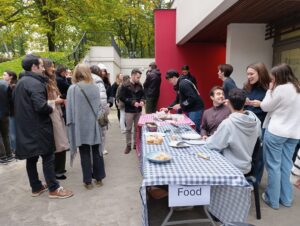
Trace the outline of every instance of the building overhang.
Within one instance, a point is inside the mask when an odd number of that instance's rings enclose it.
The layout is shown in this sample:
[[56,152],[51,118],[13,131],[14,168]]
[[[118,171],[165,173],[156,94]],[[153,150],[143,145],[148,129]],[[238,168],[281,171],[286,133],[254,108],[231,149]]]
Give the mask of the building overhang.
[[[198,21],[196,26],[193,28],[177,41],[177,44],[181,45],[187,43],[216,42],[225,43],[227,34],[227,26],[232,23],[252,23],[277,24],[282,24],[286,21],[292,21],[299,20],[300,10],[300,0],[228,0],[226,1],[219,1],[222,2],[204,18],[200,21]],[[177,4],[177,12],[180,10],[178,7],[184,7],[184,5]],[[177,17],[178,20],[181,19]]]

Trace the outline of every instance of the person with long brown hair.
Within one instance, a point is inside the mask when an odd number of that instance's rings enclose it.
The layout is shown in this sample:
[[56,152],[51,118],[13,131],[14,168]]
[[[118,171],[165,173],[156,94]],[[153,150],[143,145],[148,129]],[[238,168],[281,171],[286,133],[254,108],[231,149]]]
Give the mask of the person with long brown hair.
[[[258,62],[249,65],[246,70],[247,76],[247,81],[244,86],[244,91],[245,89],[247,95],[247,99],[245,109],[251,111],[256,114],[256,115],[260,120],[262,126],[266,116],[268,114],[260,108],[260,103],[264,98],[268,89],[270,81],[271,81],[268,70],[264,64],[260,62]],[[264,171],[263,151],[261,143],[261,139],[258,139],[255,147],[255,151],[252,162],[254,163],[253,172],[252,172],[258,182],[260,182]],[[264,128],[262,131],[262,139],[264,132]]]
[[72,84],[68,90],[67,95],[67,106],[66,110],[67,116],[67,126],[70,143],[71,159],[71,164],[79,147],[83,177],[83,182],[86,189],[93,189],[92,178],[95,178],[95,182],[96,186],[102,186],[102,180],[105,176],[104,162],[103,158],[102,147],[101,130],[97,120],[102,113],[102,108],[105,108],[101,104],[99,92],[99,88],[93,82],[93,81],[90,69],[86,64],[78,64],[75,68],[72,77]]
[[49,115],[52,121],[54,137],[55,145],[55,167],[56,179],[63,180],[67,178],[65,175],[66,169],[65,170],[66,158],[66,152],[69,148],[69,143],[66,130],[65,123],[61,106],[65,104],[65,99],[61,98],[61,94],[57,86],[55,72],[54,63],[50,59],[44,58],[43,59],[45,71],[44,74],[48,77],[47,90],[48,98],[48,102],[53,108],[53,112]]
[[260,106],[262,110],[268,112],[264,123],[264,127],[266,129],[263,141],[264,157],[268,174],[268,178],[266,190],[261,196],[267,205],[274,209],[278,209],[280,204],[286,207],[291,207],[293,199],[293,195],[292,186],[289,179],[290,177],[292,166],[292,158],[297,144],[300,138],[300,116],[299,112],[300,100],[300,84],[289,65],[285,64],[281,64],[272,68],[271,73],[271,81],[265,97],[261,103]]

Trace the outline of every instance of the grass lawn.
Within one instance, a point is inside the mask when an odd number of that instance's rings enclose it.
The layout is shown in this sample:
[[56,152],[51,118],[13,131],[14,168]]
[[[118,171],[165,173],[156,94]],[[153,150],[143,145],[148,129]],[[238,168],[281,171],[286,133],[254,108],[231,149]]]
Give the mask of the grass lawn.
[[[35,53],[38,55],[42,57],[43,58],[48,58],[52,60],[57,64],[62,64],[68,67],[73,67],[74,63],[67,60],[67,57],[66,57],[64,52],[46,52],[42,53]],[[13,60],[1,63],[0,64],[0,79],[2,79],[3,73],[4,71],[8,70],[13,71],[17,73],[17,75],[23,70],[21,66],[21,62],[24,57],[25,56],[23,56]]]

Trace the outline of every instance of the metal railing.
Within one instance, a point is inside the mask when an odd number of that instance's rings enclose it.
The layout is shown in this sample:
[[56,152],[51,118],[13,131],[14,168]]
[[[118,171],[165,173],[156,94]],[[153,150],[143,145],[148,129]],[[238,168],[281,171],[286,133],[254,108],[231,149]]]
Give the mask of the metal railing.
[[121,51],[116,42],[112,34],[108,32],[84,32],[80,40],[72,52],[72,53],[67,56],[68,60],[70,61],[74,61],[75,65],[79,63],[82,58],[84,57],[87,52],[88,48],[91,46],[107,46],[111,45],[115,49],[117,53],[121,56]]

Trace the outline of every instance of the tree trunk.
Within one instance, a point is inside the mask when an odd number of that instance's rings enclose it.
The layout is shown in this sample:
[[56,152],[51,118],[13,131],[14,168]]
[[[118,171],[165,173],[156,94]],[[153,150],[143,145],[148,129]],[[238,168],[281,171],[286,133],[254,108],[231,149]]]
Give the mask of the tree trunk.
[[55,44],[54,40],[55,36],[52,32],[47,32],[48,47],[49,52],[55,52]]

